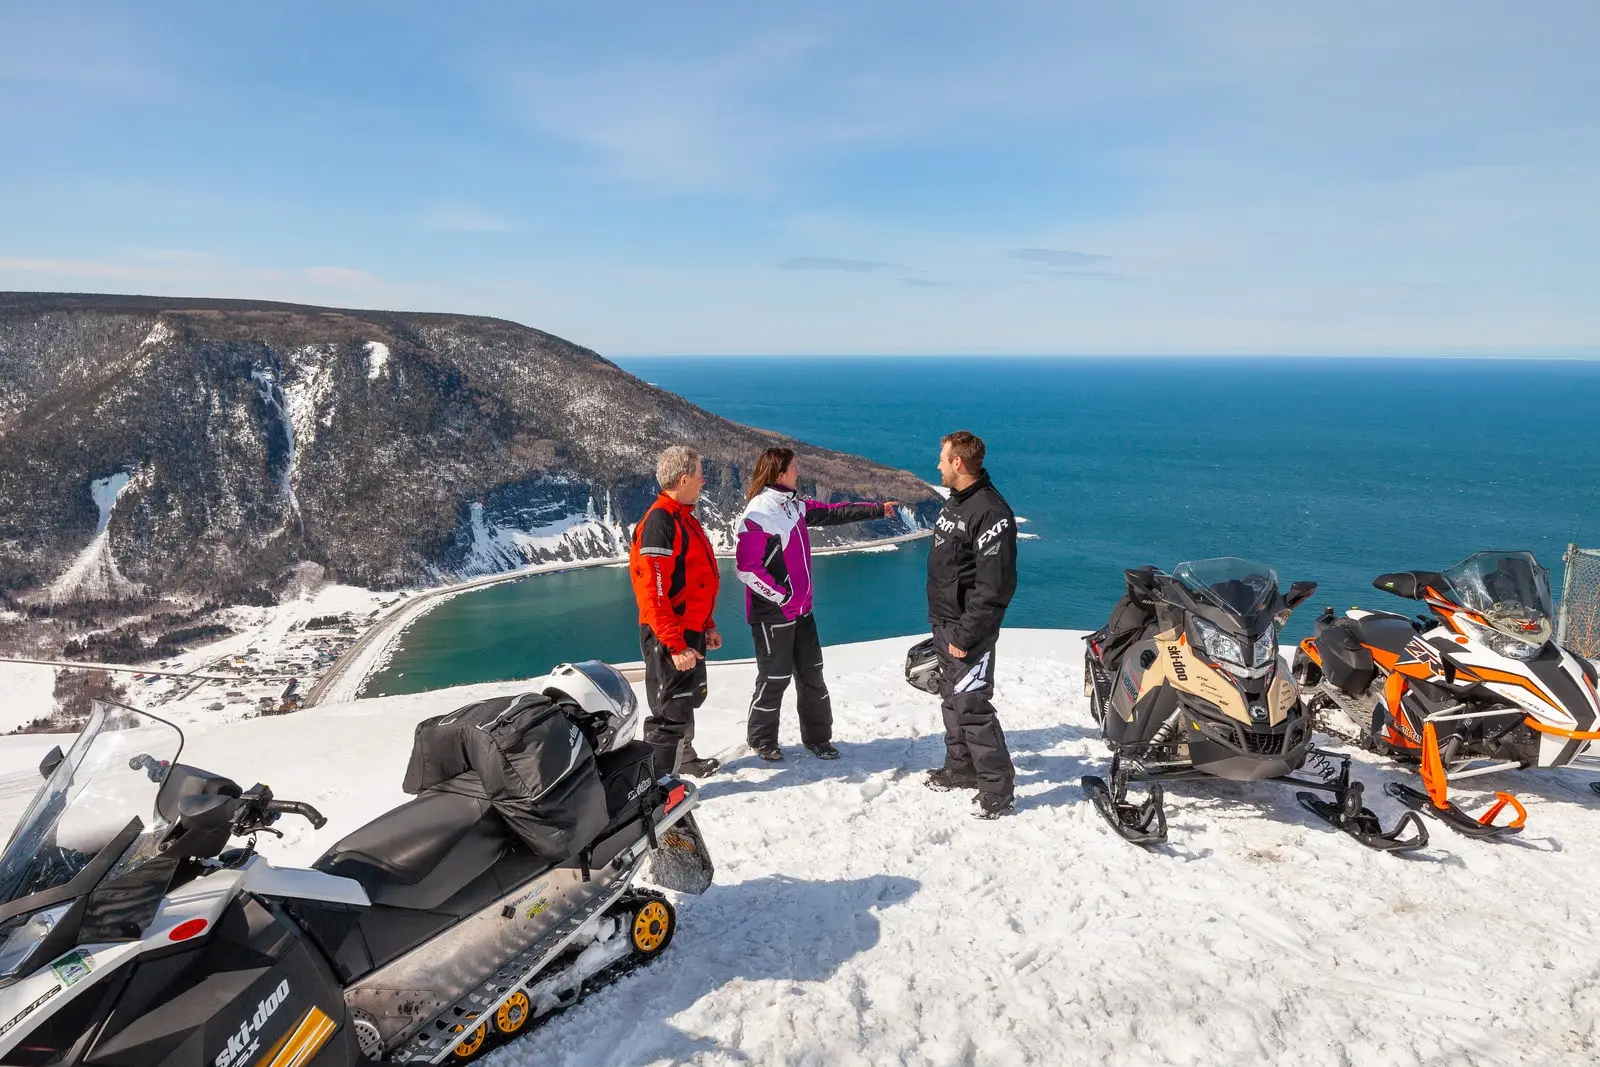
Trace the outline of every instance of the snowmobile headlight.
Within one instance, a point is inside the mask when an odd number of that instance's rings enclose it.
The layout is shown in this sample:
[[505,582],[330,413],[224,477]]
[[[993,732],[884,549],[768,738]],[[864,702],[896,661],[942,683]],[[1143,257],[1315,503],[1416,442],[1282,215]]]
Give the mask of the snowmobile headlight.
[[1196,618],[1194,621],[1202,649],[1212,660],[1240,668],[1249,666],[1244,658],[1244,650],[1242,642],[1235,636],[1224,632],[1219,628],[1205,620]]
[[1256,667],[1265,666],[1275,662],[1276,654],[1276,628],[1270,626],[1257,639],[1252,650],[1252,662]]
[[1543,648],[1542,644],[1530,644],[1490,627],[1483,626],[1469,619],[1458,616],[1458,621],[1464,625],[1489,649],[1497,654],[1520,661],[1526,661],[1535,658]]
[[72,905],[68,902],[12,919],[0,931],[0,979],[12,978],[37,947],[62,919]]
[[1482,635],[1483,643],[1491,650],[1501,655],[1521,661],[1531,660],[1539,654],[1542,646],[1529,644],[1495,630],[1487,630]]

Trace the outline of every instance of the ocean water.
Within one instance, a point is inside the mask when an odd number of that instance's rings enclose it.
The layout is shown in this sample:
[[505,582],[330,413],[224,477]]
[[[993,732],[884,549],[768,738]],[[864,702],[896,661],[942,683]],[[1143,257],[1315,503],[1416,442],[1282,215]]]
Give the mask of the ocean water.
[[[1390,569],[1442,568],[1481,548],[1527,548],[1550,568],[1559,592],[1562,550],[1571,538],[1600,543],[1600,432],[1600,363],[1550,360],[1381,359],[673,358],[620,360],[625,368],[720,415],[902,467],[935,482],[939,436],[965,427],[986,439],[992,477],[1022,519],[1018,588],[1006,622],[1018,626],[1095,628],[1122,592],[1122,569],[1149,563],[1168,569],[1184,559],[1237,554],[1272,564],[1283,581],[1316,580],[1321,587],[1292,619],[1286,636],[1301,637],[1323,605],[1409,609],[1409,603],[1371,588],[1371,578]],[[368,694],[386,694],[537,674],[566,659],[638,659],[636,616],[624,568],[596,568],[541,576],[464,595],[440,606],[408,631],[389,668],[370,681]],[[889,551],[817,559],[817,616],[825,643],[868,640],[922,629],[925,542]],[[723,657],[752,654],[739,585],[726,570],[718,621],[728,641]]]

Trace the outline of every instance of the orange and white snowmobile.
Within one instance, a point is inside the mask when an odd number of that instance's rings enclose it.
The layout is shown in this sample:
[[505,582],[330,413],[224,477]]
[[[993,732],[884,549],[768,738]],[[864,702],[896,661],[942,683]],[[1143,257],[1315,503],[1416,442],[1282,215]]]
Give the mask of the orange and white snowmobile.
[[[1424,790],[1393,782],[1386,791],[1413,809],[1431,814],[1461,833],[1482,838],[1516,833],[1523,827],[1527,811],[1510,792],[1499,792],[1488,810],[1474,818],[1449,800],[1449,785],[1470,777],[1523,768],[1578,766],[1600,771],[1600,705],[1594,665],[1554,642],[1551,621],[1553,613],[1548,571],[1527,551],[1487,551],[1474,554],[1444,572],[1406,571],[1379,575],[1374,587],[1427,604],[1431,617],[1354,609],[1337,618],[1329,608],[1296,653],[1292,669],[1309,696],[1308,706],[1325,731],[1384,754],[1419,762]],[[1496,822],[1509,809],[1510,821]]]

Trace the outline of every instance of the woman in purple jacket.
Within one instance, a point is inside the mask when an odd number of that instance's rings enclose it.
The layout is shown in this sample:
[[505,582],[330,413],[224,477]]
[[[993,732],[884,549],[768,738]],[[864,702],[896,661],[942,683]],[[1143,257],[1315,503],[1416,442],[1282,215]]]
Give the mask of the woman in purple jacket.
[[896,503],[824,503],[797,495],[799,467],[792,449],[771,447],[761,454],[747,488],[747,504],[736,523],[736,573],[747,588],[747,621],[751,624],[757,664],[757,678],[748,720],[747,737],[750,748],[763,760],[776,761],[784,758],[777,741],[780,705],[792,676],[796,681],[801,740],[820,759],[837,759],[839,754],[831,741],[832,719],[830,700],[822,672],[822,651],[812,610],[811,553],[807,525],[834,525],[894,516]]

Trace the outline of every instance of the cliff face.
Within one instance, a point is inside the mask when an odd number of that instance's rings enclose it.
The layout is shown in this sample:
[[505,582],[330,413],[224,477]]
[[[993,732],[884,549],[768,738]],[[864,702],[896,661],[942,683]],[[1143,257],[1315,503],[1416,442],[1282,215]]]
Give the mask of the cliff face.
[[723,539],[742,502],[741,484],[760,449],[781,442],[800,452],[815,496],[899,499],[906,507],[901,519],[817,532],[819,543],[887,536],[929,523],[939,500],[912,474],[723,420],[560,338],[509,322],[478,317],[339,310],[251,302],[0,293],[0,589],[42,599],[107,598],[147,593],[219,596],[273,582],[301,561],[317,562],[338,580],[378,587],[441,581],[549,560],[591,558],[625,552],[628,529],[654,497],[654,457],[670,443],[693,443],[709,461],[704,518]]

